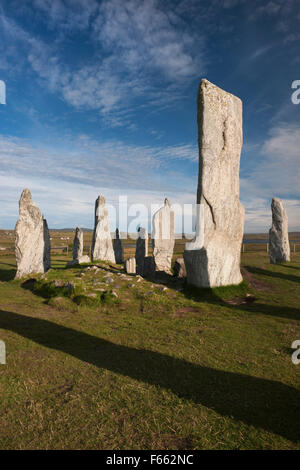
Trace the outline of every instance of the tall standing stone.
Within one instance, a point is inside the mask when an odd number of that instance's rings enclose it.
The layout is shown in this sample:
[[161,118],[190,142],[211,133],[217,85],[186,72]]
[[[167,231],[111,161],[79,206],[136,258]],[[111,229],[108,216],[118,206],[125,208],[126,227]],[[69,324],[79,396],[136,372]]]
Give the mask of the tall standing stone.
[[49,232],[46,220],[44,220],[41,211],[33,201],[29,189],[24,189],[21,195],[19,203],[19,215],[15,230],[15,250],[17,266],[16,280],[29,274],[46,272],[50,267],[50,241]]
[[244,216],[244,209],[239,200],[239,172],[240,156],[242,145],[242,103],[240,99],[203,79],[200,84],[198,95],[198,133],[199,155],[199,173],[197,199],[198,214],[196,238],[193,242],[187,243],[184,255],[188,283],[200,287],[224,286],[234,284],[239,284],[242,280],[240,269],[240,257],[243,234]]
[[145,259],[148,255],[148,232],[145,228],[139,227],[138,232],[138,237],[136,241],[136,251],[135,255],[137,267],[137,273],[141,275],[143,275],[144,269],[144,265]]
[[153,217],[153,229],[152,238],[154,263],[157,271],[164,271],[171,274],[171,265],[175,241],[174,230],[174,212],[168,199],[166,198],[164,202],[164,206],[155,213]]
[[43,260],[44,266],[44,270],[47,271],[50,269],[51,265],[51,249],[50,238],[50,234],[48,226],[46,219],[43,219],[44,237],[44,255]]
[[113,246],[115,257],[116,263],[119,264],[123,263],[124,255],[123,245],[122,240],[120,237],[120,233],[118,228],[117,227],[115,235],[115,239],[113,241]]
[[280,199],[276,197],[272,199],[271,207],[272,211],[272,226],[269,232],[269,245],[270,263],[278,263],[288,261],[290,261],[290,249],[288,231],[288,219],[283,203]]
[[92,248],[92,260],[98,260],[109,261],[115,263],[115,257],[110,232],[108,211],[105,198],[103,196],[99,196],[95,203],[95,223],[93,235]]

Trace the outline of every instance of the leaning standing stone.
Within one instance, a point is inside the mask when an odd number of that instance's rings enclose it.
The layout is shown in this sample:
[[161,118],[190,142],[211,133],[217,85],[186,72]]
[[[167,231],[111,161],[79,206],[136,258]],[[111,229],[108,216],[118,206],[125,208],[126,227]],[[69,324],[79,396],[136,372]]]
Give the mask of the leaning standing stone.
[[148,255],[148,231],[141,227],[137,230],[139,235],[136,242],[136,250],[135,257],[137,266],[137,270],[138,274],[143,275],[145,257],[149,256]]
[[273,198],[271,206],[272,212],[272,226],[269,232],[269,243],[270,263],[278,263],[288,261],[290,261],[290,249],[288,231],[288,218],[282,201],[278,198]]
[[171,265],[175,241],[174,232],[174,212],[171,208],[171,204],[166,197],[164,202],[164,206],[155,213],[153,217],[153,232],[152,236],[153,250],[153,254],[156,270],[171,273]]
[[[199,234],[194,241],[186,244],[184,255],[188,283],[200,287],[224,286],[234,284],[239,284],[242,280],[240,268],[240,258],[244,221],[244,209],[239,200],[239,172],[240,156],[242,145],[242,103],[240,99],[203,79],[200,84],[198,96],[198,132],[199,154],[199,171],[197,201],[198,207],[198,214],[203,214],[202,221],[198,216],[196,233]],[[199,230],[200,225],[203,230]]]
[[19,203],[19,216],[15,230],[15,249],[17,268],[16,279],[22,278],[23,276],[34,273],[45,273],[50,267],[50,238],[47,223],[43,218],[41,211],[33,201],[30,191],[24,188]]
[[117,227],[115,235],[115,239],[113,241],[113,246],[115,257],[115,262],[118,264],[124,263],[123,262],[124,253],[122,239],[120,239],[120,233],[118,228]]
[[110,232],[108,211],[105,198],[103,196],[99,196],[95,203],[95,223],[93,235],[92,248],[92,257],[93,261],[96,260],[109,261],[115,263],[115,257]]

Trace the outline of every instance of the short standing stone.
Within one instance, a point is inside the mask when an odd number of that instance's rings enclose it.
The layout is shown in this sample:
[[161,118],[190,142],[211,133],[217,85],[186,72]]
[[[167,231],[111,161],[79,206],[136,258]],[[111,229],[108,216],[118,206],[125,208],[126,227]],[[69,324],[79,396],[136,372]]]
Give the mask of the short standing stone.
[[153,254],[156,270],[170,273],[175,240],[174,233],[174,212],[171,208],[170,203],[166,197],[163,207],[156,212],[153,217],[153,232],[152,236],[153,250]]
[[95,223],[93,235],[92,248],[92,259],[95,260],[109,261],[115,263],[115,257],[110,232],[108,211],[105,198],[103,196],[99,196],[95,203]]
[[30,191],[24,188],[19,203],[19,216],[15,230],[15,248],[17,267],[16,280],[24,276],[33,273],[45,273],[50,267],[50,238],[47,223],[43,218],[41,211],[33,201]]
[[126,272],[126,273],[131,274],[136,274],[136,261],[135,257],[128,258],[130,259],[125,260],[124,264],[124,268]]
[[120,237],[120,233],[118,228],[117,227],[115,235],[115,239],[113,241],[113,246],[115,257],[115,261],[118,265],[119,264],[123,263],[124,255],[123,245],[122,240]]
[[76,227],[74,239],[73,244],[73,260],[67,263],[67,267],[71,267],[75,265],[91,262],[89,256],[83,254],[83,231],[78,227]]
[[178,258],[175,260],[174,267],[174,274],[179,278],[185,278],[186,276],[186,272],[184,260],[183,258]]
[[156,267],[155,262],[153,256],[148,256],[144,258],[143,272],[143,276],[152,278],[151,277],[155,276]]
[[138,230],[138,237],[136,243],[136,250],[135,257],[137,266],[137,270],[138,274],[143,275],[145,257],[149,256],[148,255],[148,231],[141,227]]
[[288,231],[288,218],[282,201],[278,198],[273,198],[271,206],[272,212],[272,226],[269,232],[269,245],[270,263],[278,263],[288,261],[290,261],[290,249]]
[[[186,244],[184,255],[188,283],[200,287],[224,286],[234,284],[239,284],[242,280],[240,269],[240,258],[244,221],[244,209],[239,200],[239,172],[240,156],[242,145],[242,103],[240,99],[231,94],[226,92],[204,79],[200,84],[198,96],[198,131],[199,153],[199,174],[197,200],[198,208],[203,208],[203,217],[198,217],[196,230],[197,236],[193,242]],[[203,229],[202,233],[199,229],[200,224]],[[201,215],[201,210],[196,212]]]

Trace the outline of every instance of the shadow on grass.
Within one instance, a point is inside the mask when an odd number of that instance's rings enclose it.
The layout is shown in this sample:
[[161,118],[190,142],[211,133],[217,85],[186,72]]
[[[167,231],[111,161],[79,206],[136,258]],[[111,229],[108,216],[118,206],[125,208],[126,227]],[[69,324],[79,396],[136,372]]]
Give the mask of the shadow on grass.
[[[12,269],[1,269],[0,267],[0,281],[5,282],[13,280],[15,276],[17,271],[16,268]],[[2,263],[0,264],[5,264],[10,266],[14,266],[7,263]]]
[[[296,320],[300,320],[300,309],[291,307],[263,304],[256,301],[248,303],[246,298],[244,303],[237,302],[237,305],[227,302],[221,295],[217,295],[218,289],[217,287],[215,291],[212,289],[202,289],[191,286],[186,286],[184,290],[184,295],[189,299],[196,301],[204,302],[215,305],[227,308],[232,311],[236,310],[241,311],[245,311],[254,315],[261,314]],[[229,286],[234,294],[235,287],[238,294],[239,286]],[[227,288],[223,288],[225,293]]]
[[300,430],[297,418],[300,414],[300,391],[277,381],[269,380],[210,368],[194,364],[187,361],[149,350],[137,349],[112,343],[106,340],[42,319],[30,317],[7,311],[0,311],[0,328],[14,332],[46,347],[64,352],[80,360],[133,379],[169,390],[178,396],[214,410],[221,415],[240,420],[249,425],[269,431],[295,442],[300,441]]
[[[257,267],[251,266],[245,266],[246,269],[250,272],[254,274],[256,274],[273,277],[273,278],[277,278],[294,282],[299,283],[300,283],[300,276],[296,276],[291,274],[283,274],[285,273],[271,271]],[[284,264],[283,267],[288,267],[288,266]]]

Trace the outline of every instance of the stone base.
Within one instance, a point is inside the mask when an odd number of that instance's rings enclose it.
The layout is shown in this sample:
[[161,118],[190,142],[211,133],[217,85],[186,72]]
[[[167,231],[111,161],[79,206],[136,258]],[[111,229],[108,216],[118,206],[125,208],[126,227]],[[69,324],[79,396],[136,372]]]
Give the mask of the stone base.
[[236,248],[231,250],[227,247],[218,246],[210,249],[204,248],[197,250],[184,251],[184,259],[187,276],[187,283],[199,287],[208,288],[231,285],[237,285],[241,283],[243,279],[240,270],[240,252]]
[[77,259],[69,261],[66,265],[66,267],[71,267],[85,263],[90,263],[90,257],[86,255],[83,255]]

